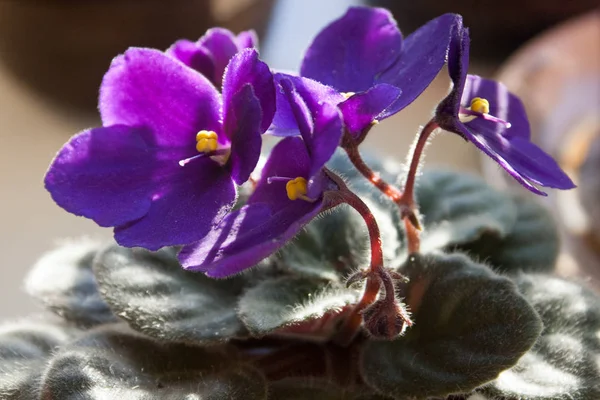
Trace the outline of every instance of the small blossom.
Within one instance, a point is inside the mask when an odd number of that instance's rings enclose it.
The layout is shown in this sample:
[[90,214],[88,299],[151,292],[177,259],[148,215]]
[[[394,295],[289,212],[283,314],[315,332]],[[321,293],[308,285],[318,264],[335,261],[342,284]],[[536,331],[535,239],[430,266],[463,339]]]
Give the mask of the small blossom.
[[221,89],[225,70],[232,57],[243,49],[257,47],[258,41],[255,31],[246,31],[242,32],[236,36],[230,31],[223,28],[211,28],[198,41],[194,42],[183,39],[176,42],[167,50],[168,54],[179,60],[188,66],[196,70],[209,79],[217,89]]
[[236,199],[236,186],[245,183],[260,157],[261,135],[271,123],[275,102],[272,75],[267,65],[259,60],[255,49],[244,50],[232,58],[225,75],[222,95],[204,76],[157,50],[132,48],[114,60],[102,83],[99,107],[104,127],[86,130],[73,137],[59,152],[47,172],[45,184],[56,203],[71,213],[89,218],[104,227],[115,227],[116,242],[128,247],[139,246],[154,250],[164,246],[191,243],[202,237],[230,211]]
[[301,76],[315,80],[336,90],[340,96],[338,102],[344,117],[346,129],[356,138],[368,127],[377,121],[391,116],[404,108],[418,97],[432,81],[445,63],[452,29],[460,20],[460,16],[453,14],[445,14],[431,21],[404,39],[389,11],[380,8],[352,7],[343,16],[326,27],[317,35],[305,54],[300,71]]
[[546,196],[536,185],[567,190],[576,186],[561,169],[552,157],[531,142],[530,126],[522,103],[516,96],[509,92],[503,84],[477,76],[467,74],[469,59],[469,46],[470,42],[468,29],[458,25],[449,48],[448,70],[454,85],[448,96],[438,105],[434,119],[441,128],[458,134],[472,142],[481,150],[494,160],[522,185],[534,193]]
[[286,244],[311,220],[321,212],[337,204],[331,195],[340,188],[323,169],[339,144],[343,131],[343,124],[339,111],[333,104],[318,102],[319,94],[302,85],[301,78],[292,78],[280,80],[280,86],[289,102],[289,110],[294,116],[302,137],[286,137],[274,147],[261,173],[255,189],[245,206],[227,216],[217,227],[196,244],[185,246],[179,254],[180,260],[185,269],[204,271],[210,277],[225,277],[242,271],[253,266]]

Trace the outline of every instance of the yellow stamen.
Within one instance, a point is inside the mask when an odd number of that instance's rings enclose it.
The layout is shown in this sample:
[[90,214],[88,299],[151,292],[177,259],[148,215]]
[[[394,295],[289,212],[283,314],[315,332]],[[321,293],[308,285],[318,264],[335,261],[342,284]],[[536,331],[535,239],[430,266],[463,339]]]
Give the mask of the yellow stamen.
[[210,152],[217,150],[218,144],[218,140],[217,142],[218,137],[215,131],[209,131],[203,130],[198,132],[196,136],[196,140],[197,142],[196,147],[197,151],[201,153]]
[[354,92],[342,92],[341,94],[346,100],[353,96],[356,93]]
[[489,103],[487,99],[483,98],[476,97],[471,100],[470,109],[473,111],[478,112],[484,114],[488,114],[489,112]]
[[290,200],[307,199],[306,195],[307,193],[307,180],[302,177],[298,177],[291,180],[286,183],[286,189],[287,195]]

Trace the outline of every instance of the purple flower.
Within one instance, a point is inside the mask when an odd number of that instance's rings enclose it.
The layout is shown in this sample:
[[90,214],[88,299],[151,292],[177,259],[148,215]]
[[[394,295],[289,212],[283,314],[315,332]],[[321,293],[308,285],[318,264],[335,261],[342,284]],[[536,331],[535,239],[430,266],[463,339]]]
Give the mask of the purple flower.
[[503,84],[476,76],[467,74],[469,58],[469,46],[470,42],[468,30],[458,25],[449,48],[448,68],[453,84],[451,92],[438,106],[434,119],[441,128],[458,134],[470,141],[494,160],[521,184],[534,193],[541,195],[547,195],[534,185],[562,189],[575,188],[574,184],[551,157],[530,141],[530,127],[523,105],[517,97],[508,91]]
[[125,246],[139,246],[154,250],[164,246],[192,243],[202,237],[230,211],[236,199],[236,186],[246,181],[258,161],[261,147],[261,135],[271,123],[275,104],[273,78],[268,66],[259,60],[255,49],[243,50],[232,58],[225,75],[222,94],[202,75],[162,52],[150,49],[132,48],[114,60],[101,85],[99,105],[103,127],[86,130],[73,137],[59,152],[50,167],[45,178],[45,185],[58,205],[72,213],[92,219],[101,226],[114,227],[117,242]]
[[[377,8],[352,7],[340,18],[329,25],[318,34],[307,51],[301,66],[300,75],[330,86],[343,95],[339,105],[344,117],[346,129],[356,138],[375,121],[384,119],[402,110],[424,91],[446,62],[447,51],[453,27],[460,22],[460,16],[453,14],[445,14],[431,21],[403,40],[402,35],[389,11]],[[274,133],[279,134],[278,129],[273,129]]]
[[236,36],[229,30],[222,28],[211,28],[196,43],[188,40],[180,40],[175,43],[167,50],[167,54],[172,56],[181,61],[188,66],[198,71],[211,81],[216,88],[221,89],[225,70],[231,58],[243,49],[257,47],[258,40],[255,31],[245,31]]
[[301,133],[301,137],[286,137],[274,147],[262,171],[260,180],[245,206],[227,216],[217,227],[196,244],[185,246],[178,256],[185,269],[204,271],[210,277],[224,277],[237,273],[253,266],[283,246],[299,232],[303,226],[321,212],[337,204],[332,194],[339,188],[323,169],[325,164],[333,154],[342,137],[343,125],[338,109],[332,104],[319,102],[319,92],[303,86],[300,78],[281,79],[280,83]]

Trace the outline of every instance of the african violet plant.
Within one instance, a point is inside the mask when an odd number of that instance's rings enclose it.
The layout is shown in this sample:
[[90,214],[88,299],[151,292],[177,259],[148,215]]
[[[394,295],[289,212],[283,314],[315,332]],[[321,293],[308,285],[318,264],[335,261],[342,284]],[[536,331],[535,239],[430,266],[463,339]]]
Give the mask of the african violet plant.
[[[600,399],[600,301],[590,290],[552,275],[558,251],[558,236],[550,215],[527,195],[497,192],[475,177],[444,171],[417,171],[427,139],[440,128],[457,134],[481,149],[533,194],[544,195],[540,187],[570,189],[574,184],[548,155],[530,142],[529,126],[522,103],[500,83],[468,74],[469,33],[459,15],[443,14],[404,39],[389,13],[382,9],[355,7],[325,28],[309,46],[297,76],[272,71],[258,56],[254,33],[211,29],[198,42],[178,41],[167,51],[133,48],[114,59],[101,85],[99,107],[103,125],[77,134],[61,149],[48,170],[44,183],[58,206],[113,229],[117,244],[105,245],[87,240],[68,243],[40,259],[27,278],[26,289],[61,318],[44,315],[0,327],[0,396],[4,399],[422,399],[426,398],[513,399]],[[406,170],[362,157],[358,147],[379,121],[401,111],[426,88],[446,63],[454,86],[419,133]],[[282,137],[261,160],[262,135]]]

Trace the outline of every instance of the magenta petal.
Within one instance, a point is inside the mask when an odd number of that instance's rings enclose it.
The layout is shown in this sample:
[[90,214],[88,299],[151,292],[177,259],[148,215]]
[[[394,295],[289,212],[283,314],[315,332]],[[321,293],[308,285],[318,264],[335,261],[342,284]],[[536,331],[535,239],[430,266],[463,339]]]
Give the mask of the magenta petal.
[[322,202],[309,203],[303,202],[299,204],[291,205],[275,213],[271,213],[271,209],[263,204],[248,205],[231,214],[214,230],[196,244],[185,246],[179,254],[179,259],[185,269],[205,272],[208,277],[223,278],[240,272],[253,266],[282,247],[290,240],[311,220],[318,214],[322,207]]
[[61,149],[52,163],[45,177],[45,186],[56,203],[69,212],[92,219],[101,226],[116,226],[143,217],[150,208],[157,184],[153,177],[156,169],[160,167],[161,163],[157,156],[156,150],[147,139],[150,135],[145,129],[121,126],[103,127],[84,131],[75,136]]
[[246,49],[241,51],[232,58],[227,68],[223,82],[223,94],[224,114],[226,119],[233,96],[247,84],[251,85],[257,99],[259,100],[262,112],[261,131],[265,132],[271,124],[275,113],[276,102],[275,97],[275,89],[273,80],[273,76],[268,66],[258,58],[258,52],[254,49]]
[[[507,129],[501,125],[497,126],[497,131],[502,133],[506,138],[517,137],[529,140],[531,135],[530,128],[525,109],[520,99],[516,96],[508,91],[507,87],[502,83],[480,77],[473,75],[467,75],[465,86],[462,96],[461,103],[462,107],[469,107],[472,99],[478,97],[487,99],[490,107],[489,114],[502,120],[510,122],[511,127]],[[480,122],[475,120],[472,123],[476,124]],[[487,124],[486,120],[482,122]]]
[[397,63],[378,78],[378,82],[391,84],[402,89],[402,96],[392,105],[388,108],[386,117],[395,114],[413,102],[432,82],[446,62],[447,53],[453,30],[458,26],[462,26],[462,20],[460,16],[455,14],[445,14],[430,21],[404,39],[402,54]]
[[209,158],[201,158],[183,167],[179,167],[177,174],[173,174],[167,182],[162,185],[162,190],[154,195],[151,208],[145,216],[137,220],[115,228],[115,238],[119,244],[129,247],[139,246],[152,250],[156,250],[163,246],[182,245],[194,242],[206,235],[210,230],[222,220],[233,207],[236,197],[236,190],[228,171]]
[[179,40],[172,45],[166,52],[166,53],[182,62],[189,67],[197,71],[208,79],[216,87],[221,87],[221,78],[215,81],[215,68],[214,61],[210,52],[196,43],[186,40]]
[[214,80],[219,83],[217,87],[221,87],[226,68],[231,59],[241,48],[238,48],[237,39],[231,31],[223,28],[210,28],[203,37],[202,36],[198,42],[199,47],[206,49],[211,55],[214,63]]
[[344,121],[346,128],[354,138],[358,137],[373,121],[383,119],[391,115],[387,112],[389,107],[401,96],[402,92],[399,88],[386,84],[378,84],[367,91],[355,94],[338,106],[344,115]]
[[351,7],[344,16],[333,22],[321,31],[314,40],[306,52],[301,68],[301,75],[331,86],[342,92],[359,92],[368,90],[375,82],[376,78],[395,64],[402,51],[402,37],[395,21],[389,11],[379,8],[357,7]]
[[220,96],[216,89],[205,77],[169,56],[159,51],[150,49],[132,48],[123,55],[115,58],[101,85],[99,107],[104,125],[123,125],[147,127],[154,133],[157,145],[173,147],[186,146],[195,146],[195,134],[201,130],[212,130],[220,133]]
[[246,84],[232,97],[224,123],[224,128],[231,140],[231,151],[229,162],[232,177],[235,182],[240,185],[247,181],[250,175],[254,169],[260,157],[261,145],[262,143],[260,123],[261,125],[262,110],[258,100],[254,94],[253,88],[250,84]]
[[[342,137],[344,128],[340,112],[335,105],[323,102],[319,91],[313,91],[306,86],[295,87],[291,79],[282,79],[281,85],[288,99],[291,108],[299,127],[311,160],[309,174],[311,180],[315,178],[332,156],[339,145]],[[316,195],[315,189],[309,183],[309,198]]]
[[238,34],[236,40],[239,51],[246,48],[258,48],[258,36],[254,30],[247,30],[249,31],[244,31]]

